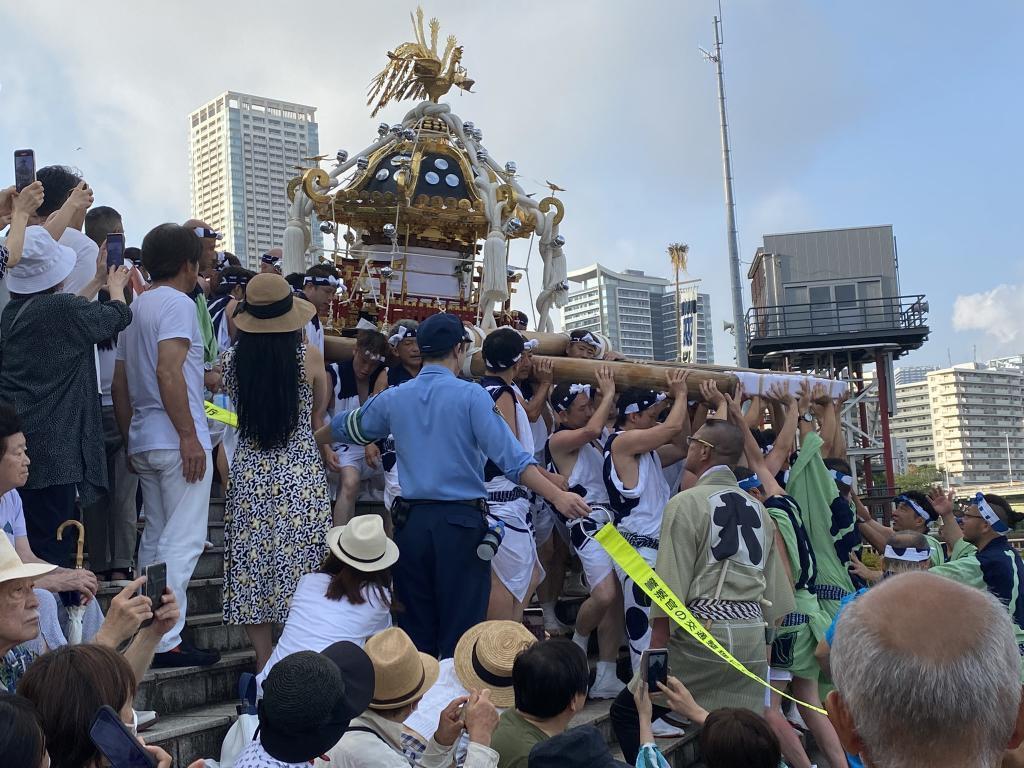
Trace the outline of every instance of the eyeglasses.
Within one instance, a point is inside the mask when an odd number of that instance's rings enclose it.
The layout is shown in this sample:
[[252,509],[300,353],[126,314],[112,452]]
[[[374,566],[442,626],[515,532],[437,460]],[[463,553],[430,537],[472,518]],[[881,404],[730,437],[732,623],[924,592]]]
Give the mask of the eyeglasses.
[[717,449],[715,445],[703,439],[696,436],[688,436],[686,440],[688,448],[692,442],[697,442],[713,450]]

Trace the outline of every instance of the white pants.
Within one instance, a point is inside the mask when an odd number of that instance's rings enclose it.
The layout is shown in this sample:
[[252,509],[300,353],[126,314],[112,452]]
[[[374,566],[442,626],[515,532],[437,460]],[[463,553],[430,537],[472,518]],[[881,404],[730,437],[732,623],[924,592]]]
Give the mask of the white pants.
[[[501,582],[517,601],[522,602],[527,598],[535,566],[539,565],[536,543],[534,537],[528,499],[520,498],[509,502],[489,502],[488,518],[492,520],[501,520],[505,525],[504,537],[491,562],[492,569]],[[541,567],[541,579],[544,574]]]
[[145,509],[146,523],[140,542],[137,562],[140,574],[149,564],[165,562],[167,566],[167,584],[175,594],[180,612],[178,621],[159,643],[155,652],[166,652],[180,644],[187,611],[187,587],[204,548],[207,532],[213,464],[210,450],[206,452],[206,470],[200,482],[187,483],[182,472],[180,451],[163,449],[144,452],[132,456],[132,463],[139,475]]
[[[633,672],[637,672],[642,652],[649,648],[651,636],[650,618],[651,598],[616,564],[615,569],[621,585],[623,595],[627,636]],[[657,550],[641,546],[637,551],[648,565],[654,568],[657,556]]]

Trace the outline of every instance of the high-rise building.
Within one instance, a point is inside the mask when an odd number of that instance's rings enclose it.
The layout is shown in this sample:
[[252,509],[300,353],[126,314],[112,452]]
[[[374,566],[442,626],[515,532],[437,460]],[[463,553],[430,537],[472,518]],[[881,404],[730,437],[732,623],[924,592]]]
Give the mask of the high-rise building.
[[[643,360],[669,361],[677,359],[680,310],[676,305],[675,285],[667,279],[646,275],[642,270],[628,269],[620,273],[597,263],[567,274],[569,281],[581,286],[570,291],[567,305],[563,309],[563,327],[568,330],[582,328],[599,332],[608,337],[614,348],[628,357]],[[714,354],[710,314],[710,298],[708,294],[698,294],[694,326],[695,354],[694,363],[714,363]]]
[[932,465],[936,463],[933,438],[932,415],[928,380],[899,384],[895,387],[896,399],[896,413],[890,421],[890,431],[893,441],[903,441],[906,449],[907,464],[914,466]]
[[936,465],[947,473],[950,483],[957,486],[1005,482],[1024,470],[1024,373],[1019,369],[990,369],[976,363],[969,363],[929,373],[927,379],[931,412]]
[[[307,159],[319,153],[318,129],[314,107],[226,91],[190,114],[190,139],[191,213],[224,235],[223,249],[235,254],[244,265],[255,269],[261,254],[274,247],[281,247],[287,222],[287,182],[297,174],[296,166],[312,165]],[[322,235],[314,224],[312,235],[313,248],[322,248]]]
[[992,359],[987,362],[986,367],[996,369],[1013,369],[1024,370],[1024,353],[1012,356]]
[[938,366],[901,366],[894,369],[894,385],[897,386],[927,381],[927,374],[938,369]]

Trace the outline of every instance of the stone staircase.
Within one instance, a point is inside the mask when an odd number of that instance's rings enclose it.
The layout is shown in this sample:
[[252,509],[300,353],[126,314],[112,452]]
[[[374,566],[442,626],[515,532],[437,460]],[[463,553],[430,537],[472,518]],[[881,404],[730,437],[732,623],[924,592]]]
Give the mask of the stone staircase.
[[[222,624],[223,547],[224,541],[224,499],[213,498],[210,505],[208,539],[214,546],[202,555],[188,589],[186,633],[198,647],[219,649],[222,653],[222,660],[209,668],[151,669],[141,681],[134,707],[139,710],[156,710],[160,719],[143,734],[147,743],[159,745],[174,758],[174,765],[183,767],[200,758],[219,759],[223,739],[236,717],[238,679],[242,672],[254,671],[254,656],[243,628]],[[695,727],[679,739],[659,739],[658,743],[673,768],[698,768],[699,764]],[[622,757],[615,742],[609,717],[610,701],[591,701],[573,721],[573,725],[591,724],[599,728],[618,759]],[[111,598],[121,590],[117,586],[101,589],[99,597],[105,611]]]

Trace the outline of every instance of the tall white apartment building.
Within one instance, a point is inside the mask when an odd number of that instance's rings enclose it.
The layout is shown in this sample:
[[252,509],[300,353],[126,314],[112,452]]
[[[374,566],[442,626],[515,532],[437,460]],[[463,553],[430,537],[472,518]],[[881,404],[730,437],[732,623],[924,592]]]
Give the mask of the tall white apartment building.
[[906,449],[907,464],[915,466],[936,464],[932,422],[932,415],[928,381],[926,379],[908,384],[900,384],[895,387],[896,399],[896,414],[890,419],[890,431],[892,439],[903,441]]
[[[619,273],[598,263],[568,273],[569,284],[579,285],[570,290],[567,304],[563,309],[563,329],[568,330],[582,328],[599,332],[608,337],[613,347],[628,357],[640,360],[667,361],[677,359],[680,313],[680,308],[675,306],[675,285],[668,279],[647,275],[641,270],[627,269]],[[710,298],[708,294],[698,294],[694,327],[694,363],[714,363],[714,353],[710,315]]]
[[[314,107],[228,91],[189,114],[191,199],[191,215],[204,221],[225,236],[220,247],[238,256],[244,266],[255,269],[262,254],[273,247],[281,247],[287,222],[287,182],[299,173],[295,166],[312,165],[306,158],[319,154],[318,129]],[[314,248],[322,248],[322,235],[314,224],[312,235]]]
[[938,366],[901,366],[894,369],[894,385],[909,384],[926,381],[928,373],[938,370]]
[[927,379],[930,404],[936,465],[947,473],[951,484],[963,486],[1006,482],[1012,478],[1017,479],[1024,470],[1024,373],[1019,369],[990,369],[976,363],[969,363],[929,373]]

